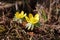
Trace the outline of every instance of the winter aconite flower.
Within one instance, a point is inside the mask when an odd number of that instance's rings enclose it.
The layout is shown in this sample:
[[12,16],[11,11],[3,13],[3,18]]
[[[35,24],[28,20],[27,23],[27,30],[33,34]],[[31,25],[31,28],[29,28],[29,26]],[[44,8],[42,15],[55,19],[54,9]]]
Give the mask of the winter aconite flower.
[[25,13],[24,15],[24,11],[21,11],[21,13],[17,12],[15,13],[15,17],[14,15],[13,21],[17,21],[18,23],[22,23],[23,19],[26,15]]
[[28,17],[26,15],[25,17],[27,22],[32,24],[36,24],[39,20],[39,14],[37,14],[33,17],[34,16],[30,13]]
[[25,16],[25,18],[28,23],[26,25],[26,29],[27,27],[29,31],[29,29],[33,30],[33,29],[36,24],[37,22],[38,24],[39,18],[39,14],[36,14],[34,17],[30,12],[29,16]]
[[16,12],[15,17],[15,18],[20,19],[25,17],[27,15],[23,13],[25,12],[23,11],[20,12],[22,13]]

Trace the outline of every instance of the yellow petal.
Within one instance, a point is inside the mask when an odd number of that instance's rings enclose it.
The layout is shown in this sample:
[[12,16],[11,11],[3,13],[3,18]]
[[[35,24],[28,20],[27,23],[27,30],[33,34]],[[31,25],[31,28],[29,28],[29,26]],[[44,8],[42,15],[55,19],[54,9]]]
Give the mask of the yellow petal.
[[38,20],[37,20],[34,18],[33,17],[32,24],[34,24],[38,22]]
[[24,17],[27,15],[25,12]]
[[19,13],[19,17],[22,18],[25,16],[20,14]]
[[34,19],[34,24],[38,22],[38,20]]
[[37,20],[39,20],[39,14],[37,14],[33,17]]
[[15,15],[19,15],[19,12],[16,12]]
[[26,15],[25,18],[28,23],[29,21],[29,19]]
[[39,19],[39,14],[37,14],[33,17],[38,17]]
[[29,18],[33,18],[33,16],[30,12],[29,14]]
[[22,12],[19,14],[24,15],[24,11],[20,11]]
[[25,16],[24,11],[21,11],[21,13],[19,15],[20,18],[23,18]]
[[19,18],[19,12],[16,12],[15,17],[15,18]]

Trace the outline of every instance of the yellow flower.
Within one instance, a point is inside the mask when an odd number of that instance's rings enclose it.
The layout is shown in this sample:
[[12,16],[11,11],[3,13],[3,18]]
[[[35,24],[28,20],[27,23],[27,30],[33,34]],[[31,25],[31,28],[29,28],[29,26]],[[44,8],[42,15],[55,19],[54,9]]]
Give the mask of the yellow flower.
[[16,18],[18,19],[23,18],[27,15],[23,13],[25,12],[23,11],[20,12],[22,13],[16,12],[15,17]]
[[33,16],[30,12],[29,17],[25,16],[25,18],[28,23],[35,24],[39,21],[39,14],[36,14],[33,18]]
[[19,12],[16,12],[15,17],[15,18],[19,18]]

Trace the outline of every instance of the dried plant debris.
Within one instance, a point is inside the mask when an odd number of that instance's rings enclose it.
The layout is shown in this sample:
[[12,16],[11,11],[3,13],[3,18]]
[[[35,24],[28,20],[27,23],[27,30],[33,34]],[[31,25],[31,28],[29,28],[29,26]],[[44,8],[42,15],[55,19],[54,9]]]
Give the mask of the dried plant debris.
[[0,0],[0,40],[60,40],[60,0]]
[[0,25],[0,33],[5,31],[6,30],[3,25]]

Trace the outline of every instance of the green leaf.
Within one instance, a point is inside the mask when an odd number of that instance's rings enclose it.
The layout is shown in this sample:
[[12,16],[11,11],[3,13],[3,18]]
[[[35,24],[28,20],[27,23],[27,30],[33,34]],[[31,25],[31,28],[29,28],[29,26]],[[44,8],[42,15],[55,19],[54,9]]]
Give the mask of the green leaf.
[[26,27],[29,31],[31,27],[31,25],[32,24],[28,23],[27,22]]
[[47,16],[45,11],[42,9],[41,8],[42,14],[41,13],[42,17],[43,18],[45,19],[43,20],[47,20]]
[[34,28],[34,25],[32,25],[31,30],[35,29]]
[[18,19],[17,18],[13,18],[13,21],[17,21]]
[[29,31],[30,29],[33,30],[34,29],[34,25],[30,24],[32,23],[28,23],[27,22],[26,27]]
[[21,23],[22,23],[22,19],[20,19],[16,22]]
[[40,22],[39,22],[35,24],[36,27],[40,27],[41,26]]

